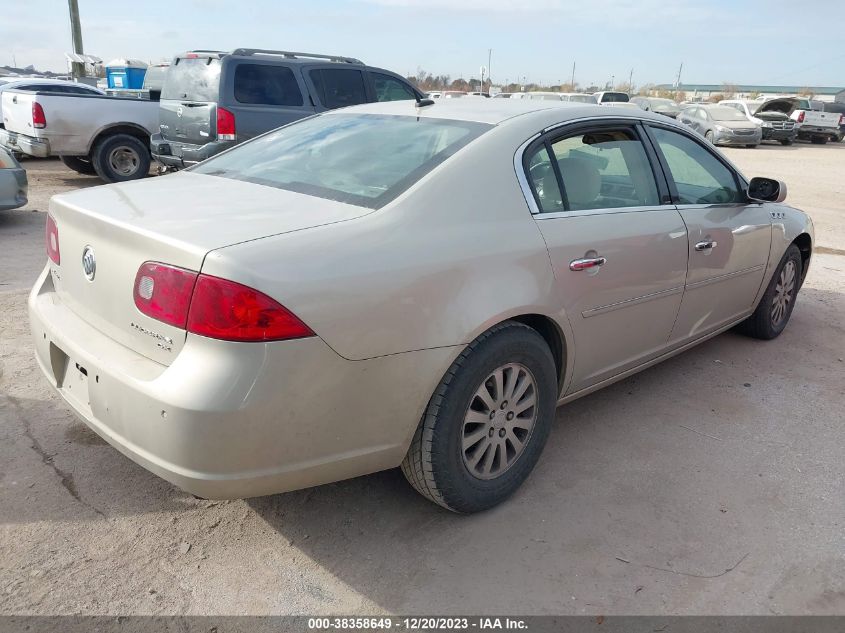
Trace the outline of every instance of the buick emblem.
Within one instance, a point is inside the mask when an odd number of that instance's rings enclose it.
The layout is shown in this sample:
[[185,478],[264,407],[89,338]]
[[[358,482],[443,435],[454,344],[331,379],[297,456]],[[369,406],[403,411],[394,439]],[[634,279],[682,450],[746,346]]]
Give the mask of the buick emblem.
[[93,281],[96,274],[96,262],[93,248],[89,245],[84,248],[82,255],[82,264],[85,276],[89,281]]
[[176,112],[177,116],[177,117],[181,118],[183,115],[183,109],[181,106],[179,108],[178,106]]

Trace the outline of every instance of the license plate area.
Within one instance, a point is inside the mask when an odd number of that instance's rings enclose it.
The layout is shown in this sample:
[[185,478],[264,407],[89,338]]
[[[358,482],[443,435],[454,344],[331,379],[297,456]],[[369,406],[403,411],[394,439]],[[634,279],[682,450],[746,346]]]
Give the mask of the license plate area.
[[56,386],[65,397],[79,408],[86,411],[90,411],[89,375],[90,373],[87,367],[71,358],[52,342],[50,348],[50,354],[52,367],[56,381]]

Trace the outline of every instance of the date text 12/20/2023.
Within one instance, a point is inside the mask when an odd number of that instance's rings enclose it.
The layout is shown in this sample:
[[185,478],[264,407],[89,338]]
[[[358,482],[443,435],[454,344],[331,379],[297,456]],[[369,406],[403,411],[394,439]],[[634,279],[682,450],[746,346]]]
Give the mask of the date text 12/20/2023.
[[528,630],[527,622],[519,618],[497,617],[409,617],[401,618],[379,617],[323,617],[323,618],[308,618],[308,629],[315,631],[344,630],[389,630],[394,629],[398,631],[465,630]]

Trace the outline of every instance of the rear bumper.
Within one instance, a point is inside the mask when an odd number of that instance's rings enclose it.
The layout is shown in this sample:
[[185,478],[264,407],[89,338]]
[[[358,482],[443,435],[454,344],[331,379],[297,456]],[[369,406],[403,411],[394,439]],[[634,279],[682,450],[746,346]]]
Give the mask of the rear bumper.
[[0,144],[14,151],[36,157],[44,158],[50,156],[50,145],[48,139],[41,139],[20,134],[0,128]]
[[813,126],[802,124],[798,130],[798,137],[803,139],[821,136],[825,136],[831,138],[837,138],[840,132],[838,127],[829,127]]
[[326,483],[390,468],[400,463],[432,391],[458,350],[428,350],[362,361],[345,361],[318,337],[275,343],[232,343],[191,335],[171,366],[162,365],[132,351],[99,332],[64,305],[54,291],[49,265],[41,274],[29,298],[29,314],[39,367],[57,392],[90,428],[135,462],[181,488],[204,498],[241,498],[275,493]]
[[169,167],[182,168],[196,164],[237,144],[237,141],[217,141],[202,145],[178,142],[164,139],[159,132],[151,136],[150,144],[153,158],[162,165]]

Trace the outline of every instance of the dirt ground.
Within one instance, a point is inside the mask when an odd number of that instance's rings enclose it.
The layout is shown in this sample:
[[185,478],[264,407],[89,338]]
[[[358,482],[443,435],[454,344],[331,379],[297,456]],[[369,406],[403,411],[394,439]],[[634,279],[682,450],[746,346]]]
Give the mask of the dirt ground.
[[195,499],[132,463],[79,423],[48,387],[33,361],[25,308],[26,294],[44,263],[44,216],[50,194],[100,183],[69,171],[56,161],[28,161],[31,202],[25,209],[0,213],[0,614],[291,614],[295,613],[732,614],[845,614],[845,264],[845,145],[801,145],[726,152],[748,174],[782,177],[790,187],[789,201],[814,215],[819,248],[788,328],[775,342],[759,342],[729,332],[669,361],[560,409],[556,426],[534,475],[509,502],[492,511],[468,517],[453,515],[421,499],[396,470],[294,493],[243,501],[213,502]]

